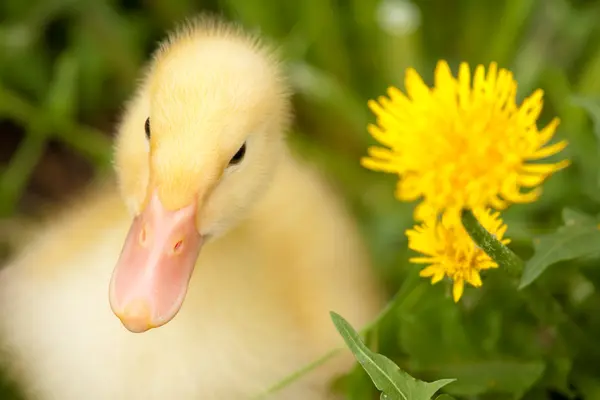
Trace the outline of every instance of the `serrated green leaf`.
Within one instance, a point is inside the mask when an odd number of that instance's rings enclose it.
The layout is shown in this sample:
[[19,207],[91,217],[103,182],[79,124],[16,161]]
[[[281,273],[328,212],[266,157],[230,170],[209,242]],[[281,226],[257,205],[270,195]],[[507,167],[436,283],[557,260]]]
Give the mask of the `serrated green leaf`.
[[574,211],[562,212],[565,220],[565,225],[559,228],[556,232],[538,237],[534,241],[535,252],[532,258],[527,261],[520,283],[519,289],[523,289],[534,281],[550,266],[558,262],[593,255],[600,253],[600,230],[592,218],[585,218],[580,212],[576,215]]
[[390,359],[380,354],[373,352],[363,343],[358,334],[346,320],[338,314],[331,312],[331,318],[336,328],[354,355],[357,360],[369,375],[377,388],[382,392],[381,399],[392,400],[430,400],[433,395],[441,388],[454,381],[456,379],[444,379],[429,383],[417,380],[402,370]]

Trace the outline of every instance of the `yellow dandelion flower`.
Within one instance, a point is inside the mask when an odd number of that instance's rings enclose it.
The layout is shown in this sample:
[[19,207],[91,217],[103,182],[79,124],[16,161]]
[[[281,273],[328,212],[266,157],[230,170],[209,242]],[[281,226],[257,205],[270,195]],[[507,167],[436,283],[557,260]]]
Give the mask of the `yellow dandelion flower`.
[[416,220],[423,220],[446,210],[457,216],[461,208],[482,209],[489,207],[500,210],[512,203],[534,202],[540,195],[539,185],[551,174],[569,164],[567,160],[558,163],[532,164],[527,162],[541,159],[558,153],[566,147],[566,140],[545,147],[553,136],[560,120],[556,118],[541,130],[537,129],[536,122],[542,109],[543,90],[537,90],[517,107],[516,100],[517,84],[511,72],[498,68],[496,63],[491,64],[486,75],[483,65],[476,66],[471,83],[471,72],[466,62],[460,65],[458,77],[454,78],[447,63],[440,60],[435,70],[435,86],[429,89],[414,69],[408,69],[405,78],[406,96],[395,87],[388,89],[389,98],[381,97],[376,101],[371,100],[368,105],[377,117],[377,125],[368,126],[370,134],[385,147],[370,147],[367,156],[360,161],[368,169],[400,175],[395,196],[402,201],[423,200],[415,212]]
[[[453,298],[456,303],[463,295],[465,281],[475,287],[482,286],[480,271],[498,267],[498,264],[476,245],[462,225],[449,218],[435,219],[433,218],[406,231],[409,243],[409,248],[425,256],[412,258],[408,261],[419,264],[430,264],[419,273],[421,277],[431,277],[432,284],[439,282],[446,276],[453,280]],[[510,240],[503,237],[507,228],[501,219],[499,213],[488,210],[473,212],[482,226],[504,244],[508,244]]]

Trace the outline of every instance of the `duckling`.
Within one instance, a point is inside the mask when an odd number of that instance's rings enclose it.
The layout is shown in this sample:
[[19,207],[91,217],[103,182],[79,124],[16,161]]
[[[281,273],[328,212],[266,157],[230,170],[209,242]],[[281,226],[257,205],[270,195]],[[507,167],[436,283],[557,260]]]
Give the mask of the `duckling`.
[[[53,215],[0,273],[0,337],[9,370],[31,400],[248,399],[342,343],[329,318],[330,309],[342,314],[353,324],[360,327],[376,315],[382,304],[379,288],[358,230],[343,203],[316,168],[289,149],[286,137],[292,118],[289,86],[275,50],[234,23],[203,15],[180,25],[160,44],[146,68],[138,88],[125,107],[116,131],[114,159],[116,180],[98,182],[57,215]],[[269,398],[279,399],[335,399],[329,387],[333,379],[354,365],[348,352]]]

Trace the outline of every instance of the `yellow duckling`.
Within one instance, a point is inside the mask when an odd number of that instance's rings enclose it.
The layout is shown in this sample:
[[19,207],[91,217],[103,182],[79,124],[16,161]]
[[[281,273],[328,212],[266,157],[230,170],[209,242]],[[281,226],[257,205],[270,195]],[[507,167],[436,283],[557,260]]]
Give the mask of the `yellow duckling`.
[[[374,317],[381,304],[365,250],[351,219],[317,172],[290,154],[284,135],[290,125],[290,90],[272,50],[234,25],[203,16],[172,33],[155,54],[133,99],[128,103],[117,132],[114,161],[119,185],[99,184],[58,217],[53,218],[0,274],[0,336],[12,373],[31,399],[51,400],[247,399],[341,343],[329,317],[330,309],[340,313],[358,327]],[[271,397],[279,399],[330,399],[329,382],[353,364],[350,356],[333,362]]]

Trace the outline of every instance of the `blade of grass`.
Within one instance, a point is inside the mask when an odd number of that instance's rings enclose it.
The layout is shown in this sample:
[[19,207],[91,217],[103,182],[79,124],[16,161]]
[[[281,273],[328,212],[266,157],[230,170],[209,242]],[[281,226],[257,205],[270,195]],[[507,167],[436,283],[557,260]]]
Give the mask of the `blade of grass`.
[[13,156],[10,163],[6,168],[0,178],[0,217],[7,217],[15,211],[17,203],[27,184],[31,175],[44,152],[48,134],[48,131],[40,124],[33,121],[23,141]]
[[504,9],[501,17],[495,17],[504,22],[498,26],[501,28],[491,37],[491,43],[487,49],[485,57],[486,60],[495,60],[501,65],[507,65],[513,55],[517,40],[530,19],[532,12],[537,4],[537,0],[509,0],[504,3]]
[[93,162],[96,167],[101,168],[105,168],[110,165],[110,161],[112,144],[110,139],[101,132],[93,128],[77,124],[69,119],[63,118],[59,116],[49,116],[42,112],[36,107],[32,105],[17,94],[5,88],[0,85],[0,114],[13,119],[25,125],[31,120],[36,119],[42,124],[46,124],[46,129],[59,138],[66,144],[72,147]]

